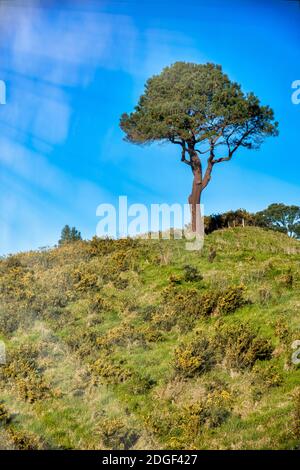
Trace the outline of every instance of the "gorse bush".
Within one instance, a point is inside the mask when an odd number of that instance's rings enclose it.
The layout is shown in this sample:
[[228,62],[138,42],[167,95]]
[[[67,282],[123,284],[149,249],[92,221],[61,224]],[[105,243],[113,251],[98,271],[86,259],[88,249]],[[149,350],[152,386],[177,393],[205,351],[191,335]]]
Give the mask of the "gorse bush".
[[190,344],[183,344],[177,348],[175,350],[174,369],[176,374],[187,378],[202,374],[202,373],[211,369],[215,362],[215,355],[214,350],[208,339],[204,338],[197,338],[192,340]]
[[[259,399],[269,390],[274,387],[279,387],[283,382],[283,375],[279,368],[270,363],[264,367],[260,367],[262,366],[258,362],[253,368],[253,379],[251,383],[252,387],[252,394],[255,399]],[[257,364],[259,365],[257,368]]]
[[238,370],[253,367],[256,361],[261,360],[268,360],[272,358],[273,347],[269,340],[259,336],[257,330],[253,328],[248,324],[244,323],[239,323],[232,325],[224,325],[219,329],[218,333],[215,337],[214,342],[216,349],[219,353],[219,360],[223,360],[227,367]]
[[221,391],[210,393],[204,396],[201,400],[183,405],[179,404],[175,405],[167,402],[163,402],[162,406],[154,410],[152,414],[147,416],[145,420],[147,426],[156,436],[165,438],[167,449],[175,449],[192,450],[198,447],[195,444],[201,442],[201,437],[207,429],[216,429],[228,420],[232,414],[232,397],[227,391],[221,390]]
[[41,371],[38,365],[37,360],[39,353],[38,349],[32,346],[23,346],[16,350],[12,356],[8,358],[8,363],[1,368],[1,372],[2,380],[9,383],[16,389],[19,396],[25,401],[32,403],[39,400],[50,398],[52,395],[51,387],[45,380]]
[[105,383],[118,384],[122,383],[126,381],[132,377],[132,372],[127,366],[124,360],[113,361],[108,355],[102,355],[95,361],[89,365],[89,370],[97,382],[101,383]]
[[203,427],[215,428],[223,424],[228,419],[231,414],[232,404],[232,396],[225,390],[211,392],[200,402],[188,406],[185,411],[187,416],[187,422],[190,423],[191,435],[194,428],[199,434]]
[[42,441],[36,436],[32,433],[19,430],[12,428],[8,428],[7,430],[9,437],[13,444],[13,445],[16,450],[39,450],[44,449],[44,445]]
[[131,375],[131,377],[128,381],[128,390],[135,395],[139,394],[137,395],[145,394],[151,390],[157,383],[153,378],[148,375],[141,375],[137,373]]
[[6,306],[6,308],[0,310],[0,335],[3,336],[9,337],[17,330],[20,325],[20,323],[17,316],[13,314],[13,311],[10,311]]
[[93,272],[89,273],[85,271],[83,273],[80,269],[76,269],[73,274],[74,278],[74,289],[80,293],[89,292],[93,291],[93,290],[97,289],[98,285],[98,278],[97,274]]
[[232,287],[225,291],[219,295],[217,303],[217,307],[218,311],[222,314],[229,314],[235,312],[239,308],[246,304],[246,300],[244,298],[244,290],[245,290],[244,286],[239,286],[237,287]]
[[116,345],[121,346],[133,346],[137,344],[141,344],[144,345],[145,341],[143,334],[141,329],[138,329],[129,323],[125,321],[119,326],[112,329],[108,331],[106,335],[97,338],[97,345],[101,348],[109,348]]
[[191,330],[199,319],[211,316],[215,314],[220,315],[233,313],[239,308],[245,305],[247,302],[244,297],[244,286],[232,287],[224,291],[208,291],[204,293],[194,288],[185,289],[180,286],[174,285],[170,285],[163,291],[162,302],[162,308],[155,313],[152,318],[153,322],[169,332],[176,324],[182,332]]
[[139,437],[138,433],[133,429],[128,426],[121,418],[115,418],[111,419],[104,419],[101,424],[100,433],[101,438],[106,448],[114,450],[127,450],[133,447]]
[[281,276],[280,280],[282,285],[287,288],[290,289],[293,287],[294,279],[294,275],[291,268],[289,268],[285,274]]

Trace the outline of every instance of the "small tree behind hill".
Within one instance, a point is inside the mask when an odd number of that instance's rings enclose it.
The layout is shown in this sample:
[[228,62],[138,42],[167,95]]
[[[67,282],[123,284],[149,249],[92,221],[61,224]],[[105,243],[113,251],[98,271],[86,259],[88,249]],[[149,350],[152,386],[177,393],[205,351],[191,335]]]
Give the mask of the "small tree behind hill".
[[79,231],[74,227],[73,226],[71,229],[69,225],[65,225],[62,230],[61,233],[61,237],[58,243],[60,245],[61,245],[74,242],[82,239],[80,231]]
[[265,210],[261,211],[256,214],[257,224],[285,233],[291,237],[300,238],[300,206],[292,205],[289,206],[282,203],[276,203],[269,205]]

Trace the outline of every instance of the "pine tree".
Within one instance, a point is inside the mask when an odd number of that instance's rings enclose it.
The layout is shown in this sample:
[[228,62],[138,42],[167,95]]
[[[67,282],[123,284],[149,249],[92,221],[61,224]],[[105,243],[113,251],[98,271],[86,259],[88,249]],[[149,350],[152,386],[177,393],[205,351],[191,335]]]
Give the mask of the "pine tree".
[[71,243],[82,239],[80,231],[79,231],[74,227],[70,228],[70,226],[69,225],[65,225],[62,230],[61,233],[61,237],[58,243],[60,245],[66,244],[67,243]]

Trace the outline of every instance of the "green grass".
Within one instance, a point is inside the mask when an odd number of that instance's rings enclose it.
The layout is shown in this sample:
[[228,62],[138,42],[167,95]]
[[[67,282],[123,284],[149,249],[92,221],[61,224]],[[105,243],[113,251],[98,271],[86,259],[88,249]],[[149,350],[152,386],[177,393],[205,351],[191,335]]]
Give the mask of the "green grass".
[[[300,444],[297,428],[297,401],[295,397],[299,392],[300,368],[291,363],[291,343],[300,337],[300,243],[282,234],[251,227],[216,231],[206,237],[203,252],[186,252],[184,240],[138,240],[78,242],[42,252],[22,253],[0,260],[0,338],[6,344],[7,366],[0,366],[1,403],[10,417],[9,423],[0,421],[0,448],[20,448],[20,436],[25,436],[28,448],[128,449],[298,449]],[[189,373],[190,361],[198,360],[199,348],[191,352],[191,346],[204,338],[207,342],[213,360],[210,366]],[[253,344],[244,337],[236,341],[245,341],[240,354],[252,354],[250,362],[241,363],[235,356],[234,333],[245,323],[254,340]],[[203,276],[203,280],[190,282],[184,280],[184,265],[192,265]],[[254,341],[267,341],[273,353],[260,357]],[[211,312],[205,316],[201,298],[218,298]],[[236,287],[243,285],[243,302],[231,308]],[[176,368],[176,352],[181,345],[181,359],[186,375]],[[216,248],[216,257],[212,263],[208,257],[211,247]],[[197,299],[192,305],[186,300],[192,291]],[[230,312],[224,310],[224,300],[220,303],[222,295]]]

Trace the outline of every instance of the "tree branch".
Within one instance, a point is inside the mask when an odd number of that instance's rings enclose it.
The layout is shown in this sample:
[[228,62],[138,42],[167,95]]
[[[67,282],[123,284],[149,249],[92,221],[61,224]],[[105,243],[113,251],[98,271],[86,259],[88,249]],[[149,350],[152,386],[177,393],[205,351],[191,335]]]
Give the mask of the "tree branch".
[[172,138],[170,138],[170,140],[171,142],[176,144],[181,145],[182,149],[181,156],[181,161],[189,166],[193,166],[192,165],[191,161],[186,159],[186,154],[187,150],[186,145],[184,140],[179,141]]
[[212,163],[214,166],[214,164],[226,161],[230,161],[233,155],[243,142],[244,139],[249,136],[254,129],[253,127],[252,129],[248,129],[239,140],[235,146],[231,149],[230,146],[229,139],[233,133],[232,133],[227,137],[226,141],[228,148],[228,156],[226,157],[222,157],[217,159],[213,159]]

